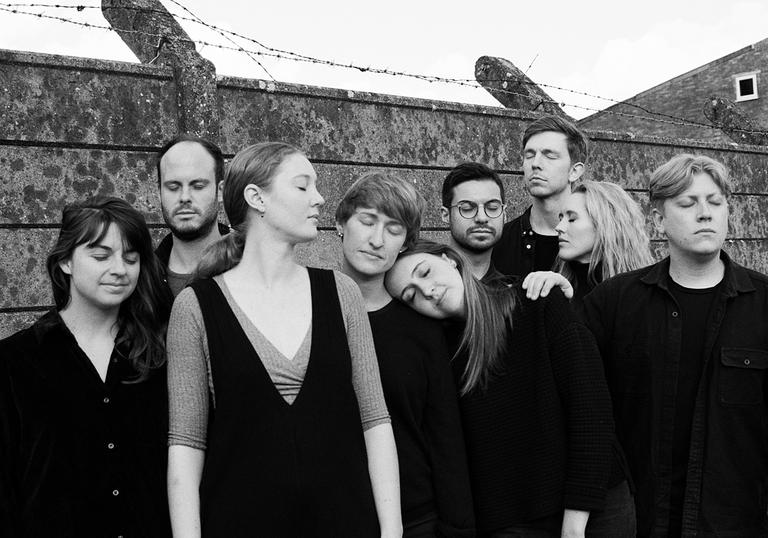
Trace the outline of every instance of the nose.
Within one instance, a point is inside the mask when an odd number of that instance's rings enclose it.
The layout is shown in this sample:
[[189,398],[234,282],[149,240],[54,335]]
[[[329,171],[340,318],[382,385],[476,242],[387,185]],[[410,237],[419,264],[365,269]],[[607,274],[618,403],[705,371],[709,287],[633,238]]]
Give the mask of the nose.
[[126,266],[125,262],[121,256],[114,256],[110,269],[111,273],[114,274],[121,275],[126,273]]
[[434,284],[430,281],[423,280],[417,284],[417,288],[422,295],[428,300],[434,296],[435,292],[435,288]]
[[379,248],[383,246],[384,240],[384,228],[383,223],[379,223],[374,226],[369,237],[369,242],[371,246],[375,248]]
[[187,202],[191,200],[191,187],[188,185],[183,185],[180,190],[180,200],[183,204],[183,202]]
[[487,215],[485,211],[485,206],[481,204],[479,204],[477,210],[477,212],[475,216],[475,222],[480,223],[487,223],[488,219]]
[[558,234],[559,235],[564,234],[567,228],[567,222],[565,218],[560,218],[559,222],[558,223],[555,228],[555,230]]
[[314,186],[313,188],[314,192],[314,196],[312,201],[312,205],[315,206],[321,206],[325,204],[325,200],[324,198]]
[[710,220],[712,217],[712,213],[711,208],[709,204],[706,200],[704,200],[697,204],[698,208],[697,219],[700,220]]
[[536,152],[531,159],[531,163],[532,167],[536,168],[540,168],[541,166],[541,161],[542,157],[540,153]]

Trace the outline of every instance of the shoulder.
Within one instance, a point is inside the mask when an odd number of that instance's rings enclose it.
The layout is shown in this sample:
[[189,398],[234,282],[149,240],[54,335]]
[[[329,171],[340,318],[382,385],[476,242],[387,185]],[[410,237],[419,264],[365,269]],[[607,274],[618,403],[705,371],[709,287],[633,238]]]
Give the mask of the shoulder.
[[408,332],[417,335],[425,340],[430,340],[436,336],[442,336],[443,332],[442,326],[439,321],[423,315],[417,312],[397,299],[393,299],[391,303],[387,307],[387,315],[389,319],[401,326]]
[[35,324],[15,333],[12,335],[0,340],[0,360],[4,361],[8,360],[16,354],[25,352],[38,347],[40,343],[35,330]]
[[665,262],[663,260],[654,264],[631,271],[615,275],[599,283],[588,295],[593,295],[608,294],[612,295],[616,292],[623,289],[629,289],[636,286],[645,286],[643,280],[653,271],[658,271],[661,264]]
[[169,260],[170,254],[173,247],[173,237],[171,233],[167,233],[160,242],[155,250],[155,253],[161,263],[162,267],[167,267]]
[[336,285],[338,296],[343,308],[347,305],[354,302],[362,302],[362,294],[357,284],[352,278],[338,270],[332,270]]
[[733,271],[750,280],[755,287],[764,291],[768,288],[768,275],[754,270],[733,262],[732,262]]

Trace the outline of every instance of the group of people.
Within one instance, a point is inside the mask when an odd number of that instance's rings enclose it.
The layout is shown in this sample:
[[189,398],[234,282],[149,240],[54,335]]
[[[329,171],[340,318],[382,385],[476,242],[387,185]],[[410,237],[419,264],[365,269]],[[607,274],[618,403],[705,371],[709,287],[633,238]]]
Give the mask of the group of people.
[[[32,326],[0,342],[0,536],[123,537],[503,537],[768,536],[768,277],[734,263],[724,251],[731,188],[726,167],[709,157],[682,154],[661,165],[649,178],[650,218],[668,243],[669,256],[654,264],[641,206],[617,184],[586,179],[588,140],[580,130],[562,118],[546,115],[529,124],[522,141],[522,178],[532,203],[523,214],[506,223],[505,186],[494,169],[470,161],[454,167],[443,181],[441,215],[450,230],[449,245],[418,237],[427,203],[411,183],[385,171],[365,174],[349,186],[334,213],[340,246],[340,271],[304,267],[296,261],[295,248],[317,238],[323,182],[300,149],[276,141],[244,147],[225,165],[221,150],[209,141],[184,134],[168,142],[157,155],[157,176],[163,217],[171,231],[154,250],[145,219],[124,200],[101,198],[69,205],[47,263],[56,307]],[[229,225],[218,223],[220,199]]]

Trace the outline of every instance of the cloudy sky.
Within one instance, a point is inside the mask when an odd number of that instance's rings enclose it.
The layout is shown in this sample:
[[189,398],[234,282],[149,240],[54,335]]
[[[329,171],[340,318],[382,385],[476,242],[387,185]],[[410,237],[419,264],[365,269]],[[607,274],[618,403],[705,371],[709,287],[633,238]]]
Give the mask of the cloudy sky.
[[[568,113],[581,118],[613,102],[584,96],[582,92],[620,101],[679,74],[768,37],[768,1],[652,0],[629,2],[595,0],[461,1],[389,0],[385,2],[365,2],[361,0],[306,0],[259,2],[252,0],[161,0],[172,13],[190,17],[180,4],[208,23],[252,38],[268,46],[342,63],[443,77],[473,79],[475,59],[483,55],[501,56],[513,62],[565,106]],[[82,10],[0,3],[0,48],[136,62],[135,58],[115,33],[1,10],[10,8],[106,26],[96,0],[54,1],[49,3],[87,6]],[[274,58],[258,57],[275,80],[434,99],[496,105],[496,101],[482,89],[412,80],[399,76],[377,75]],[[219,74],[262,79],[271,78],[256,62],[241,52],[198,46],[202,54],[213,61]],[[229,46],[233,44],[203,25],[181,20],[192,39]],[[239,39],[239,45],[251,51],[265,51],[253,42]],[[548,86],[559,86],[573,91],[556,91]]]

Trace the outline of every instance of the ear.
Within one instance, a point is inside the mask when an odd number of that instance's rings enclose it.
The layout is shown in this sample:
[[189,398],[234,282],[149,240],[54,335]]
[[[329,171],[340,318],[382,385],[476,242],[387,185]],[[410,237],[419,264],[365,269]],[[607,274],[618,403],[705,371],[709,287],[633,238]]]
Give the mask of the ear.
[[663,212],[659,208],[654,207],[651,212],[652,220],[655,228],[661,235],[665,235],[664,218]]
[[336,220],[335,227],[337,231],[337,235],[338,235],[343,238],[344,226],[343,224]]
[[444,252],[440,257],[444,260],[455,269],[457,269],[457,265],[456,261],[447,256]]
[[568,182],[572,184],[579,180],[582,176],[585,170],[585,165],[581,162],[577,162],[572,165],[569,174]]
[[265,206],[262,194],[263,191],[257,186],[249,183],[243,190],[243,195],[246,202],[250,207],[255,209],[261,213],[265,212]]
[[441,218],[444,223],[449,224],[450,222],[450,209],[444,206],[441,206],[440,211]]
[[218,182],[217,187],[217,201],[219,205],[223,204],[223,195],[224,181],[222,180]]
[[58,263],[60,268],[65,274],[70,275],[72,274],[71,263],[71,257],[66,260]]

